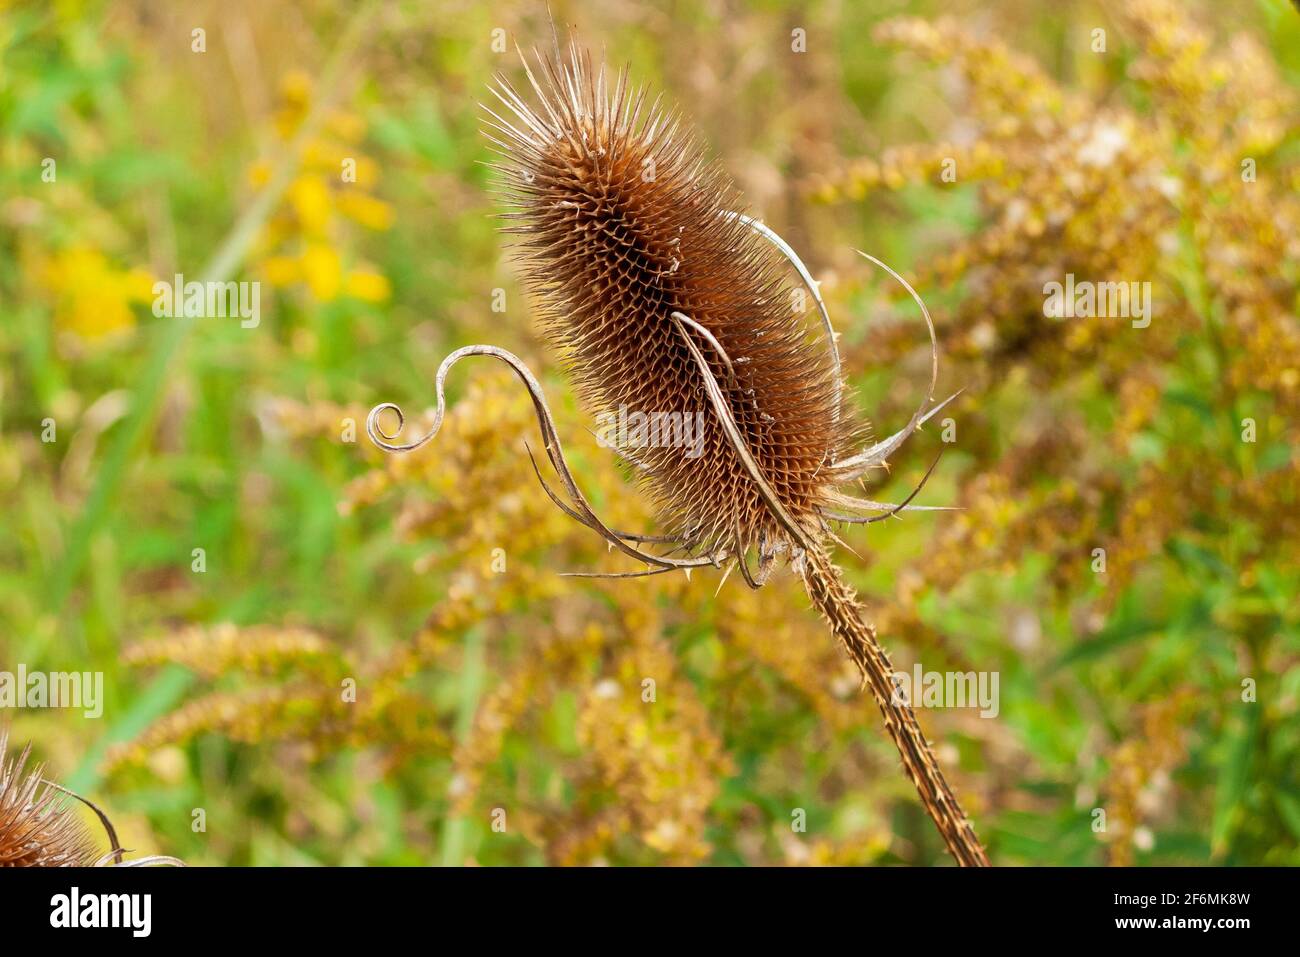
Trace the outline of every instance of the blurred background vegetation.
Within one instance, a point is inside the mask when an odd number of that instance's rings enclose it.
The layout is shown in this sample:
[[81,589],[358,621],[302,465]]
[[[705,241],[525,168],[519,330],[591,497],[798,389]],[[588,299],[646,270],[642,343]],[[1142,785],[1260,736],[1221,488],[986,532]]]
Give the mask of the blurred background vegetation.
[[[0,2],[0,669],[104,671],[105,716],[34,709],[0,714],[62,781],[105,805],[128,847],[204,864],[937,863],[946,859],[854,674],[787,573],[759,594],[709,575],[617,581],[559,579],[558,569],[627,569],[544,499],[523,457],[537,430],[518,384],[488,363],[457,368],[449,424],[418,456],[383,458],[360,427],[374,402],[432,403],[432,370],[457,345],[491,341],[540,369],[586,489],[612,525],[648,521],[540,343],[496,226],[478,105],[495,70],[519,78],[515,49],[551,42],[542,2]],[[997,671],[1000,714],[926,709],[919,713],[996,864],[1300,863],[1300,562],[1299,140],[1300,17],[1286,1],[1055,3],[1038,0],[551,2],[557,20],[684,108],[758,214],[793,244],[823,284],[860,409],[883,433],[900,427],[922,394],[929,358],[913,306],[852,250],[861,247],[906,273],[934,310],[943,348],[940,395],[962,387],[949,444],[930,426],[870,488],[876,498],[904,494],[939,448],[948,450],[922,501],[964,507],[848,530],[843,557],[900,669]],[[261,282],[261,323],[154,317],[151,284],[174,276]],[[1153,283],[1153,322],[1045,318],[1043,283],[1077,279]]]

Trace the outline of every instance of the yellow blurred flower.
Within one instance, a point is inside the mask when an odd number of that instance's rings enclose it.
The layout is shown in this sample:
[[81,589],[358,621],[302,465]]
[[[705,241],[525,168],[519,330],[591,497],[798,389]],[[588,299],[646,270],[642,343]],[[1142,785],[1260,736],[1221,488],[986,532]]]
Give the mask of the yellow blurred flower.
[[276,117],[276,128],[282,138],[287,139],[291,137],[308,113],[311,90],[311,77],[303,71],[292,71],[282,78],[280,88],[281,108]]
[[262,261],[262,272],[267,282],[274,286],[286,286],[303,280],[303,275],[300,263],[297,258],[286,256],[271,256]]
[[299,261],[303,278],[312,294],[318,301],[327,302],[334,300],[338,295],[342,279],[342,270],[339,256],[336,250],[326,245],[318,243],[310,243]]
[[360,192],[343,192],[338,199],[338,209],[345,215],[371,230],[385,230],[391,227],[394,216],[392,208],[389,204]]
[[345,287],[346,294],[360,300],[377,303],[387,301],[391,293],[391,287],[387,278],[381,274],[366,270],[354,270],[347,277]]
[[339,112],[330,116],[326,123],[326,127],[333,135],[346,142],[353,143],[359,142],[366,134],[366,124],[363,118],[353,113]]
[[298,223],[304,234],[313,236],[323,234],[330,221],[331,215],[329,190],[319,178],[311,176],[300,176],[293,182],[288,192],[288,198],[297,217]]
[[257,189],[265,186],[270,182],[272,171],[272,166],[267,160],[259,160],[250,165],[247,172],[248,183]]
[[87,339],[98,339],[133,327],[136,323],[131,304],[151,301],[153,277],[144,269],[119,270],[101,252],[88,246],[78,245],[58,252],[38,268],[37,279],[51,296],[56,324]]
[[[375,231],[389,230],[394,222],[394,207],[366,191],[377,181],[377,164],[354,149],[367,133],[365,119],[350,112],[334,112],[325,118],[322,135],[307,140],[299,149],[299,172],[288,188],[283,205],[263,228],[255,260],[265,280],[276,288],[303,284],[312,298],[324,303],[345,295],[369,302],[385,302],[392,292],[387,278],[370,268],[348,270],[343,263],[351,260],[349,221]],[[311,82],[307,75],[296,71],[282,80],[280,109],[276,117],[276,129],[283,144],[298,130],[310,106]],[[270,181],[272,164],[261,158],[246,171],[250,183],[260,188]]]

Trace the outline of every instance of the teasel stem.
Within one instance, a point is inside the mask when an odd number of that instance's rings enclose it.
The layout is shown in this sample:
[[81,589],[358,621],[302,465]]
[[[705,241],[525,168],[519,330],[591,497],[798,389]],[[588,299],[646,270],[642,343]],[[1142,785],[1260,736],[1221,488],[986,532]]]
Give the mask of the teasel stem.
[[878,640],[875,628],[864,621],[861,606],[852,587],[845,582],[841,572],[818,543],[803,554],[800,571],[808,596],[830,625],[833,632],[860,671],[881,712],[885,726],[899,753],[906,773],[916,788],[923,806],[939,831],[949,851],[960,866],[989,866],[990,862],[974,830],[941,770],[935,754],[924,734],[910,704],[900,694],[893,681],[893,670],[888,655]]
[[989,866],[989,860],[970,823],[942,773],[939,763],[908,702],[898,696],[888,655],[878,641],[875,629],[865,622],[856,595],[819,542],[784,509],[743,440],[723,394],[698,348],[688,340],[686,345],[699,366],[708,397],[724,429],[764,499],[798,550],[796,564],[811,601],[828,621],[834,633],[857,666],[882,713],[888,731],[925,808],[959,866]]

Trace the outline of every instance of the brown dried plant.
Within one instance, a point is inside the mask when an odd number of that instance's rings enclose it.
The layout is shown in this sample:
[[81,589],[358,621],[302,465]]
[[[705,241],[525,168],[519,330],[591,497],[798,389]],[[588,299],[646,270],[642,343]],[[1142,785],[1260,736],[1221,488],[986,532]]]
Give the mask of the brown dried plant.
[[[403,413],[391,402],[375,407],[367,422],[372,441],[390,451],[411,451],[436,435],[445,411],[444,382],[451,365],[468,355],[490,355],[510,365],[532,394],[548,458],[560,478],[567,501],[536,472],[555,505],[648,569],[623,573],[579,573],[601,577],[632,577],[705,567],[738,569],[750,587],[761,588],[779,562],[786,559],[862,674],[922,802],[959,865],[989,863],[907,701],[893,684],[893,668],[854,594],[828,553],[834,524],[879,521],[910,507],[919,487],[897,506],[851,496],[840,489],[884,462],[945,401],[931,407],[938,363],[933,326],[918,296],[932,339],[932,376],[926,399],[902,431],[858,450],[866,430],[848,415],[835,339],[816,287],[793,251],[764,225],[739,212],[740,196],[678,116],[629,85],[626,70],[613,80],[572,42],[567,57],[539,61],[542,79],[523,63],[539,105],[533,107],[501,76],[493,90],[510,119],[488,108],[490,138],[504,161],[496,166],[512,210],[506,215],[527,285],[540,306],[548,339],[564,358],[587,409],[601,414],[620,410],[688,415],[703,428],[702,443],[623,444],[617,451],[633,466],[667,533],[651,535],[612,530],[597,517],[570,471],[538,382],[520,360],[495,346],[467,346],[446,357],[436,376],[437,409],[430,431],[415,442],[396,444]],[[802,295],[784,279],[792,264],[820,310],[826,341],[811,337],[798,303]],[[397,430],[385,431],[379,417],[396,412]]]
[[[72,867],[104,865],[129,866],[182,863],[174,858],[155,856],[126,861],[115,831],[108,817],[98,806],[72,791],[44,778],[44,765],[27,768],[31,747],[29,743],[14,760],[7,760],[8,729],[0,729],[0,867]],[[103,825],[110,844],[109,852],[101,853],[84,822],[69,810],[68,798],[77,800],[91,809]]]

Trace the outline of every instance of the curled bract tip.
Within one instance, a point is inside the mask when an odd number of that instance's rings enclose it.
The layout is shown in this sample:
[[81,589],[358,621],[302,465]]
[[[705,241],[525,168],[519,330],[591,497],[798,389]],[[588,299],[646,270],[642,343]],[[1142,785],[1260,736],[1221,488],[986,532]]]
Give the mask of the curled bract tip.
[[[450,369],[463,358],[474,355],[489,356],[507,364],[525,386],[532,401],[543,440],[543,448],[571,502],[566,504],[552,491],[538,472],[538,477],[551,499],[571,517],[601,535],[613,547],[644,564],[662,569],[690,568],[716,563],[717,557],[707,556],[685,559],[675,559],[644,552],[632,546],[631,541],[650,543],[661,541],[660,537],[616,533],[598,518],[578,486],[565,458],[559,435],[539,382],[521,359],[504,349],[487,345],[470,345],[456,350],[443,360],[435,376],[436,411],[428,432],[410,444],[394,442],[406,420],[401,410],[395,403],[383,403],[373,408],[367,418],[367,433],[374,444],[388,452],[407,452],[425,444],[438,433],[446,413],[445,380]],[[398,417],[397,428],[391,432],[384,430],[377,419],[386,410],[392,410]]]
[[[389,453],[409,452],[428,442],[434,435],[433,430],[411,443],[398,443],[394,441],[401,433],[405,424],[405,416],[402,410],[396,403],[384,402],[372,408],[367,417],[366,424],[367,434],[373,444]],[[396,415],[397,421],[396,427],[391,433],[385,431],[378,418],[384,413],[391,410]]]

